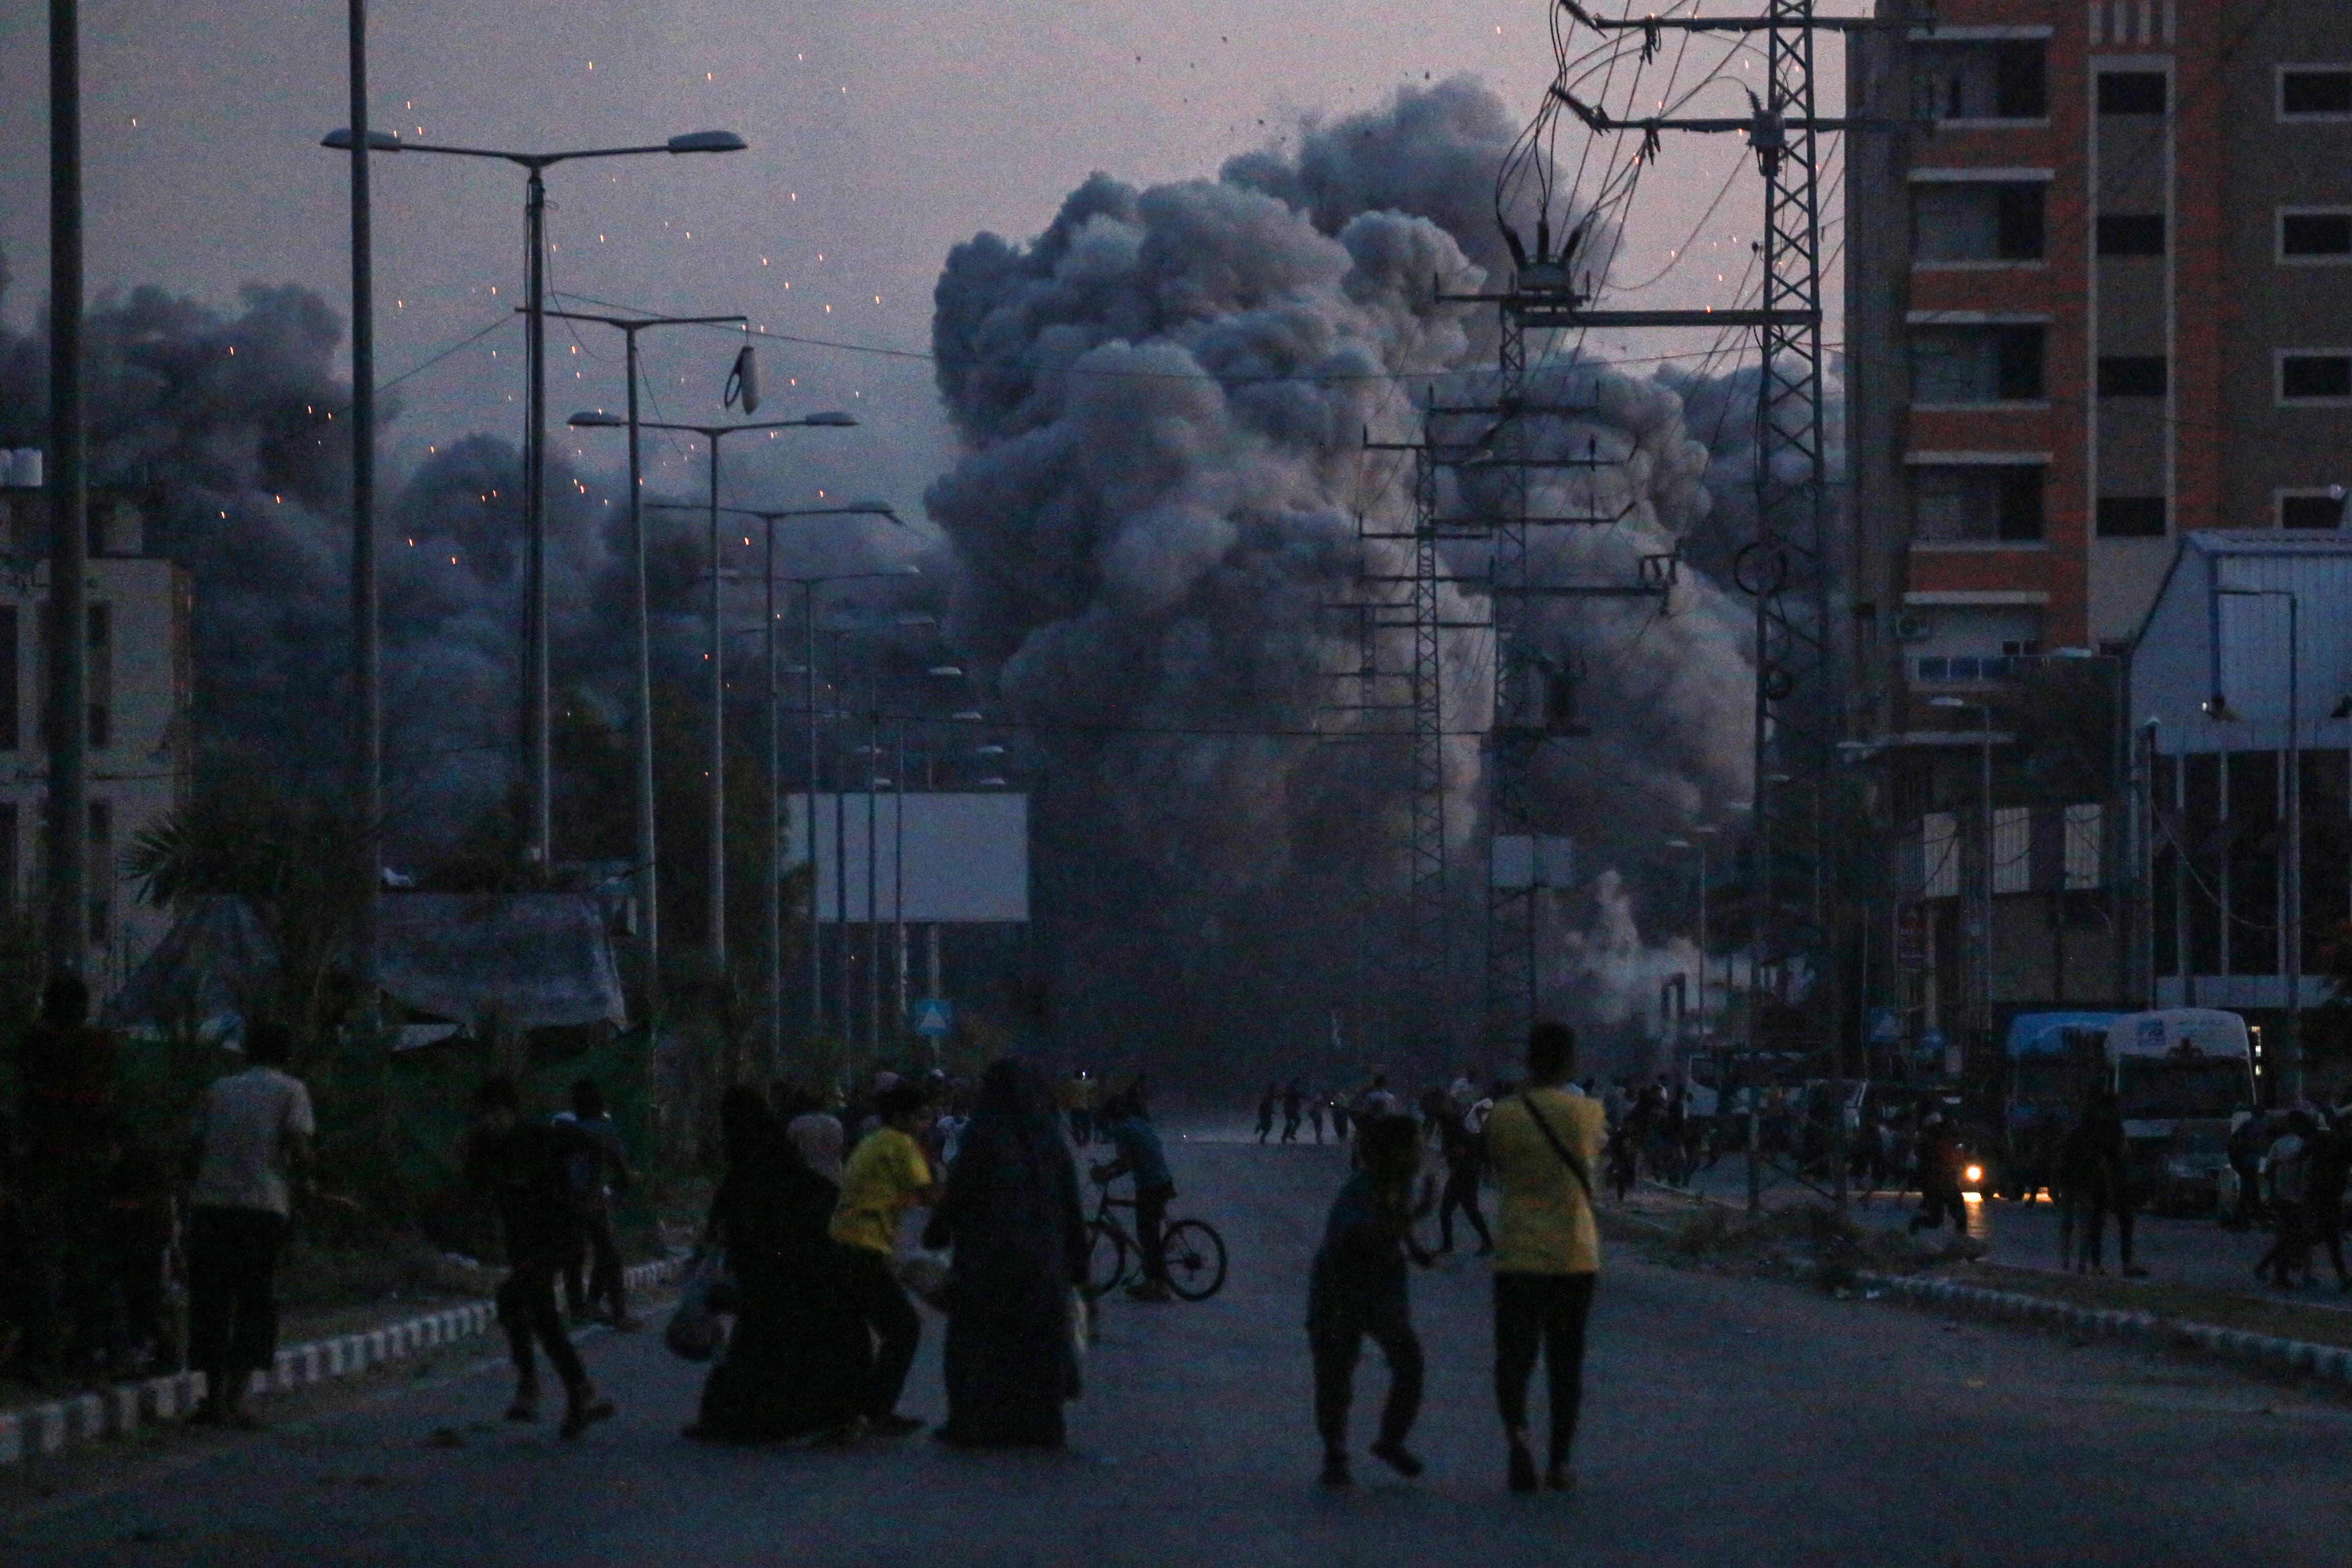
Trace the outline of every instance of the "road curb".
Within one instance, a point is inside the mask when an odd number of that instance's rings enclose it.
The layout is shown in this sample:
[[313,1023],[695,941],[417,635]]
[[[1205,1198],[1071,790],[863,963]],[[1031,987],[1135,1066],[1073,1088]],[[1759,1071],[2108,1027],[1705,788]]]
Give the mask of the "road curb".
[[2147,1312],[2083,1307],[2047,1298],[1915,1276],[1864,1273],[1856,1275],[1858,1284],[1946,1310],[1962,1310],[1979,1317],[2051,1327],[2167,1350],[2192,1352],[2231,1363],[2274,1373],[2300,1373],[2352,1388],[2352,1349],[2194,1322]]
[[[0,1468],[129,1433],[142,1426],[168,1423],[184,1417],[206,1394],[206,1377],[202,1372],[187,1371],[0,1412]],[[472,1301],[388,1325],[279,1349],[272,1367],[253,1373],[252,1392],[287,1391],[357,1373],[422,1351],[450,1345],[488,1333],[496,1324],[496,1306],[490,1301]],[[667,1258],[632,1266],[624,1270],[628,1288],[640,1289],[674,1280],[683,1268],[683,1259]]]

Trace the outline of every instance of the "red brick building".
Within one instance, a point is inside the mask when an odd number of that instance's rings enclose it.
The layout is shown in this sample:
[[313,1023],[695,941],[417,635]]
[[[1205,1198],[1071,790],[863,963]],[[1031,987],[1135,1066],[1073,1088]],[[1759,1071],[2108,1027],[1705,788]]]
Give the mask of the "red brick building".
[[[1880,16],[1915,25],[1855,36],[1848,56],[1852,112],[1935,123],[1848,137],[1846,378],[1853,487],[1853,732],[1885,745],[1879,820],[1898,832],[1915,831],[1924,815],[1979,808],[1977,745],[1983,727],[2017,728],[2038,659],[2059,648],[2121,655],[2138,631],[2185,531],[2340,525],[2330,486],[2352,483],[2352,5],[2344,0],[1880,0]],[[2121,956],[2081,998],[2126,1000]],[[1930,981],[1909,1002],[1932,1018],[1950,1009]],[[1995,794],[2028,805],[2006,768]]]

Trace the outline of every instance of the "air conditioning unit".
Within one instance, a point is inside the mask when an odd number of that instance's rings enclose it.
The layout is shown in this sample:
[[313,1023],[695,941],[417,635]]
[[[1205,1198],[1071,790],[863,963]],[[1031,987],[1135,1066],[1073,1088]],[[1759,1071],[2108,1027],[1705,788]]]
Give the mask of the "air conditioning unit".
[[1916,613],[1897,614],[1895,622],[1895,637],[1901,642],[1918,642],[1927,640],[1935,635],[1935,626],[1933,616]]

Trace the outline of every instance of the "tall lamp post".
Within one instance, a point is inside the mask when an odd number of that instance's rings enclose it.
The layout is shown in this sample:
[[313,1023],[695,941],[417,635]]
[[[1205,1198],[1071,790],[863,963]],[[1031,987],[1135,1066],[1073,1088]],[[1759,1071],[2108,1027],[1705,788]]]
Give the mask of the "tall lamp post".
[[47,958],[51,976],[82,975],[89,962],[87,765],[89,731],[86,694],[87,447],[83,390],[84,247],[78,5],[73,0],[49,0],[50,259],[52,317],[48,374],[50,446],[55,470],[48,478],[51,606],[46,631],[50,672],[46,713],[49,808],[47,827]]
[[1697,911],[1698,984],[1696,1010],[1699,1037],[1703,1045],[1708,1040],[1706,992],[1709,932],[1709,873],[1706,839],[1720,831],[1713,825],[1699,825],[1687,829],[1692,838],[1672,837],[1665,840],[1667,847],[1696,852],[1698,858]]
[[782,759],[776,593],[779,584],[801,586],[809,628],[803,673],[808,699],[807,725],[810,769],[806,818],[810,838],[811,881],[808,930],[811,962],[811,1041],[822,1031],[823,986],[814,878],[817,767],[815,694],[816,658],[813,596],[816,587],[830,583],[919,575],[919,567],[780,578],[775,569],[776,522],[780,520],[877,515],[899,523],[896,510],[885,502],[866,501],[836,507],[770,510],[723,507],[725,512],[759,518],[765,524],[763,646],[766,724],[765,769],[770,806],[765,843],[763,973],[771,1077],[779,1072],[782,1059],[782,862],[778,817],[782,800]]
[[1990,704],[1947,696],[1930,699],[1929,706],[1942,710],[1977,710],[1980,719],[1979,837],[1979,875],[1972,923],[1977,927],[1976,963],[1971,1002],[1974,1029],[1989,1043],[1992,1028],[1992,915],[1993,904],[1992,711]]
[[348,0],[349,143],[352,395],[352,551],[350,592],[352,626],[352,804],[358,837],[358,901],[352,935],[353,964],[363,1021],[372,1027],[378,1018],[378,921],[382,879],[382,727],[379,563],[374,527],[374,367],[373,325],[372,254],[365,0]]
[[634,857],[643,917],[649,1005],[657,1005],[661,994],[657,865],[650,663],[650,631],[646,569],[646,542],[643,514],[638,333],[655,326],[742,324],[745,316],[617,316],[556,310],[543,312],[551,318],[593,321],[617,329],[625,335],[627,400],[629,515],[635,676],[635,811]]
[[704,440],[709,456],[708,502],[710,573],[709,656],[712,708],[709,756],[710,798],[709,920],[709,945],[714,963],[723,977],[728,955],[725,907],[724,663],[724,626],[719,569],[719,456],[721,440],[728,435],[749,431],[806,427],[854,427],[858,421],[846,412],[825,411],[790,420],[718,426],[675,422],[635,422],[598,409],[574,413],[568,424],[574,428],[635,427],[695,435]]
[[535,153],[412,142],[361,125],[330,132],[321,145],[352,153],[411,152],[505,161],[527,170],[526,231],[526,353],[528,371],[524,475],[529,640],[524,710],[529,852],[542,875],[551,867],[551,745],[550,714],[548,580],[546,570],[545,478],[544,257],[545,169],[558,163],[589,159],[652,154],[719,153],[745,150],[748,144],[732,132],[707,131],[677,135],[660,144]]
[[2214,612],[2211,643],[2212,696],[2204,706],[2207,716],[2217,721],[2234,721],[2239,717],[2230,707],[2221,685],[2220,602],[2225,598],[2284,598],[2287,608],[2285,786],[2286,845],[2282,882],[2283,910],[2280,923],[2283,964],[2287,990],[2287,1026],[2283,1048],[2277,1054],[2278,1097],[2290,1109],[2301,1103],[2303,1090],[2302,1053],[2302,847],[2299,679],[2299,598],[2294,590],[2219,585],[2213,588]]

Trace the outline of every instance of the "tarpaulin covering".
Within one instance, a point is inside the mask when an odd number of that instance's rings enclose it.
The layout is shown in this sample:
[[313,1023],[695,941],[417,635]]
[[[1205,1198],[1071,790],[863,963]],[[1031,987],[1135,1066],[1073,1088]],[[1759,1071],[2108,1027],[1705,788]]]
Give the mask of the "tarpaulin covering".
[[508,1028],[521,1030],[607,1021],[625,1025],[625,1006],[601,901],[587,894],[551,892],[492,895],[391,893],[381,900],[378,932],[380,985],[386,994],[418,1012],[473,1026],[494,1014]]
[[266,1004],[278,981],[279,955],[274,941],[243,900],[229,896],[207,896],[194,900],[126,982],[104,1005],[100,1022],[110,1029],[147,1029],[218,1040],[238,1037],[247,1008]]

